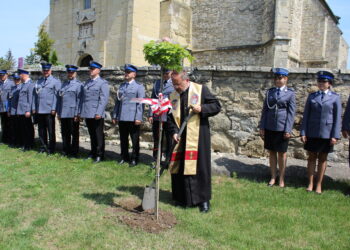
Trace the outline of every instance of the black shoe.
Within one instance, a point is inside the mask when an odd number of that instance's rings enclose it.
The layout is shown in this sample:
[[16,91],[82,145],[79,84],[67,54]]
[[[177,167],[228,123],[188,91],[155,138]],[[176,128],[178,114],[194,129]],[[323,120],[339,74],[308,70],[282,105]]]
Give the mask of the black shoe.
[[99,163],[103,161],[102,157],[99,156],[95,158],[97,159],[93,162],[95,163]]
[[205,213],[209,212],[210,206],[209,200],[208,202],[204,202],[199,204],[199,209],[201,213]]
[[95,158],[94,155],[89,154],[87,158],[85,159],[90,160]]
[[136,160],[132,160],[130,164],[131,167],[137,166],[138,162]]
[[123,159],[119,162],[117,163],[121,165],[129,162],[127,161],[129,160],[126,160]]

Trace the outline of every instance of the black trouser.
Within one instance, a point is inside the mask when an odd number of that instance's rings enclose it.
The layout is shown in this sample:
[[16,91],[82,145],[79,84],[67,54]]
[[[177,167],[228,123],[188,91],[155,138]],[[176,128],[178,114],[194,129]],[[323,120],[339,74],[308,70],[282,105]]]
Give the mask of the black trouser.
[[[162,148],[162,153],[165,153],[166,157],[169,155],[172,143],[172,137],[168,131],[166,122],[163,122],[163,129],[162,144],[161,142]],[[154,120],[152,125],[153,139],[154,143],[153,154],[153,158],[155,162],[157,158],[158,149],[159,133],[159,121]],[[165,139],[165,148],[163,148],[163,143]]]
[[1,114],[0,112],[1,120],[1,124],[2,136],[1,141],[4,143],[10,143],[10,136],[10,120],[7,112],[2,112]]
[[139,142],[140,129],[140,125],[135,125],[135,123],[134,122],[124,121],[119,121],[120,144],[120,145],[121,147],[121,156],[124,161],[129,161],[130,159],[128,150],[129,146],[129,135],[130,135],[132,143],[132,151],[131,160],[139,161],[139,153],[140,149]]
[[21,124],[20,117],[21,116],[15,115],[11,115],[10,118],[10,124],[11,130],[10,135],[10,144],[13,146],[18,147],[22,147],[24,144],[24,135],[22,134],[23,132],[23,124]]
[[64,154],[76,156],[78,154],[79,148],[79,121],[75,122],[73,118],[61,118],[61,129],[63,146],[63,150]]
[[[34,128],[33,123],[31,117],[27,118],[26,119],[25,115],[18,115],[17,118],[18,125],[20,128],[20,135],[18,135],[22,137],[22,145],[19,145],[25,148],[23,149],[32,149],[32,148],[34,144]],[[18,140],[20,141],[20,137]]]
[[100,157],[103,159],[105,151],[105,147],[104,126],[104,119],[95,120],[94,118],[89,118],[84,120],[86,120],[86,125],[87,125],[90,137],[91,144],[91,148],[90,155],[94,157]]
[[[41,150],[44,151],[47,147],[48,153],[54,153],[55,151],[56,142],[55,129],[55,116],[50,114],[37,114],[38,128],[38,132],[41,145]],[[49,138],[49,142],[48,144],[48,140]]]

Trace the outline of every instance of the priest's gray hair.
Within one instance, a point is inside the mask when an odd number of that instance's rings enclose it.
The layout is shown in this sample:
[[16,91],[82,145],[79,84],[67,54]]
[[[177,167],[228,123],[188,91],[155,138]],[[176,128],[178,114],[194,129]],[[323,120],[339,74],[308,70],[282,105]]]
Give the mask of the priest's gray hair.
[[180,73],[181,75],[182,80],[190,80],[189,73],[186,71],[184,70]]

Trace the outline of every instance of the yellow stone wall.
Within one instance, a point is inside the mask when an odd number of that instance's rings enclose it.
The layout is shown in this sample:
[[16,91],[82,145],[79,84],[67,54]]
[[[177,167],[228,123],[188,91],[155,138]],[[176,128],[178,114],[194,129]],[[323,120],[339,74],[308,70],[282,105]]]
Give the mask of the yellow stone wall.
[[[160,22],[160,0],[106,0],[92,1],[92,5],[90,9],[84,10],[83,5],[84,0],[51,0],[50,7],[49,30],[50,36],[56,41],[54,46],[57,51],[59,61],[64,64],[75,64],[79,65],[82,58],[89,54],[97,61],[107,67],[119,66],[125,63],[132,63],[138,65],[146,65],[142,51],[143,45],[151,40],[155,40],[159,39]],[[86,25],[86,33],[91,34],[81,37],[80,30]],[[92,33],[90,30],[89,25],[92,25]]]

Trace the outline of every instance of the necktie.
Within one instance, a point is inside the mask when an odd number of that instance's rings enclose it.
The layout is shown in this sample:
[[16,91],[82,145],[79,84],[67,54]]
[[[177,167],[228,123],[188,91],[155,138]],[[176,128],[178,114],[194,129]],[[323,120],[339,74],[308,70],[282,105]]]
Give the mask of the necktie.
[[321,95],[321,100],[323,100],[325,94],[322,90]]

